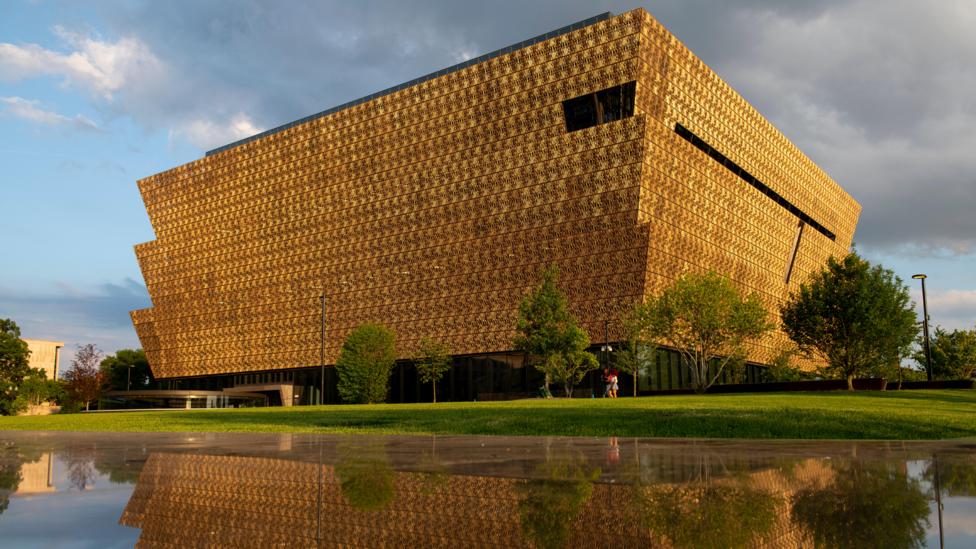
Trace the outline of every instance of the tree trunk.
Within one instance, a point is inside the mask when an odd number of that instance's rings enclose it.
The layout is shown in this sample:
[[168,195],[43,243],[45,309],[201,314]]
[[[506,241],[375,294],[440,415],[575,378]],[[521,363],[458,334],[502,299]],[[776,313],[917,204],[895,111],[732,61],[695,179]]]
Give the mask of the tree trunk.
[[432,382],[433,402],[434,403],[436,403],[436,381]]
[[848,391],[854,391],[853,380],[855,375],[851,374],[847,374],[847,379]]
[[638,379],[639,374],[637,370],[636,369],[633,375],[633,396],[636,398],[638,394]]
[[565,386],[566,397],[568,398],[572,398],[573,383],[566,383]]
[[85,408],[86,412],[90,410],[89,409],[90,401],[87,401],[86,399]]
[[701,363],[705,361],[699,360],[694,364],[690,365],[692,369],[692,387],[696,394],[704,394],[707,388],[706,385],[706,381],[708,374],[708,367],[707,362]]

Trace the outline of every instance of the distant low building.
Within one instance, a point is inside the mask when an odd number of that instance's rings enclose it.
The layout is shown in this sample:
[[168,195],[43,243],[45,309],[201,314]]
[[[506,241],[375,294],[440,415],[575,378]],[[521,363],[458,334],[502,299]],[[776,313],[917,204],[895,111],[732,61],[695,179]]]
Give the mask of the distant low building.
[[30,350],[29,363],[31,368],[43,369],[46,373],[48,379],[57,379],[59,370],[60,358],[60,349],[64,347],[64,342],[30,339],[23,339],[27,344]]

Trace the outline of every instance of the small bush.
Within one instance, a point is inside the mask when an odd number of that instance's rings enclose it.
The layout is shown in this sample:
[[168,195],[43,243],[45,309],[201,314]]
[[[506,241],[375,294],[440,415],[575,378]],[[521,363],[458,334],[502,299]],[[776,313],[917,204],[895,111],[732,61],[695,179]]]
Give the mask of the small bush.
[[782,348],[773,358],[769,366],[766,371],[769,381],[776,382],[787,382],[804,381],[813,379],[813,374],[800,369],[793,362],[793,358],[798,351],[794,348]]

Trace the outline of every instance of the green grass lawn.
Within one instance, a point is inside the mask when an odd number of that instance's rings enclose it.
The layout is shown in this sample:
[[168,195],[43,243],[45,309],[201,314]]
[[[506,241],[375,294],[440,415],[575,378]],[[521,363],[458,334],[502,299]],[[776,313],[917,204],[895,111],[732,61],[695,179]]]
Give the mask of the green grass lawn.
[[0,417],[0,430],[256,432],[305,432],[328,433],[540,435],[824,439],[938,439],[976,437],[976,390],[922,390],[897,392],[858,392],[782,393],[626,398],[615,399],[529,400],[494,402],[338,406],[54,415],[42,417]]

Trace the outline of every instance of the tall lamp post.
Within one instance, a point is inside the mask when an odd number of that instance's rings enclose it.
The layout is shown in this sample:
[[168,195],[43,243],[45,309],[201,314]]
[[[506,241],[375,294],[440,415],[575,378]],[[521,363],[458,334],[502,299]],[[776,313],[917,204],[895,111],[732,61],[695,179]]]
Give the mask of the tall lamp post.
[[131,371],[133,367],[134,366],[130,364],[127,368],[127,388],[126,390],[127,392],[131,390]]
[[927,310],[927,304],[925,280],[928,276],[924,274],[915,274],[911,278],[921,280],[923,303],[923,323],[924,337],[926,364],[927,380],[931,382],[933,373],[932,368],[930,344],[929,331],[929,327],[928,323],[929,317]]
[[604,345],[600,348],[604,355],[604,367],[609,369],[609,353],[613,351],[609,343],[609,320],[605,320],[605,332]]
[[325,350],[324,350],[326,331],[326,296],[323,289],[320,295],[321,309],[321,320],[320,343],[320,400],[319,404],[324,404],[325,396]]

